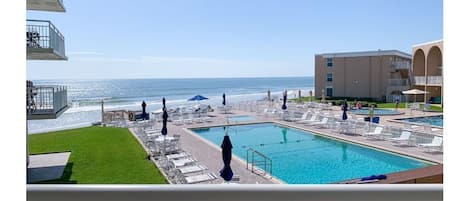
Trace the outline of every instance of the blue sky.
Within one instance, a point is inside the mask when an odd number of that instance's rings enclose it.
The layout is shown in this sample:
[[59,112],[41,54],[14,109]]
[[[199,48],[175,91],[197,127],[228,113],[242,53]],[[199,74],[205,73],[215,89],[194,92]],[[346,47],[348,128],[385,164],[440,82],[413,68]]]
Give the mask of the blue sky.
[[169,1],[149,0],[134,1],[122,0],[107,1],[77,0],[64,0],[67,11],[63,13],[28,11],[27,18],[50,20],[65,36],[68,61],[27,61],[27,79],[89,79],[112,78],[174,78],[197,77],[261,77],[284,76],[314,76],[314,54],[330,52],[395,49],[410,53],[412,45],[443,38],[443,0],[359,0],[350,1],[342,0],[301,0],[283,1],[253,0],[249,1],[185,0],[173,0]]

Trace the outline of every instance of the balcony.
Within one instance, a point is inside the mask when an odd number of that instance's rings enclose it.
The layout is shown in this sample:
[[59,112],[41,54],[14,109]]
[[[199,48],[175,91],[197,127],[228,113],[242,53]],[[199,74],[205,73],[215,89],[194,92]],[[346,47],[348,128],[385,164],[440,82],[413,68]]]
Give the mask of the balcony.
[[442,76],[427,76],[427,80],[425,80],[425,76],[414,76],[415,84],[415,85],[419,85],[436,86],[442,86],[443,82]]
[[26,44],[27,50],[27,60],[65,60],[69,59],[65,56],[65,48],[64,37],[58,30],[50,21],[36,20],[27,20]]
[[58,117],[69,108],[67,101],[67,90],[65,86],[39,85],[37,86],[28,86],[27,89],[26,106],[27,118],[28,120],[45,119],[55,119]]
[[406,69],[404,70],[410,69],[411,64],[409,63],[411,62],[405,61],[393,61],[391,64],[392,68],[399,70],[402,69]]
[[388,79],[388,86],[409,86],[409,82],[408,79]]
[[65,12],[65,8],[62,0],[27,0],[27,10],[47,11],[60,12]]

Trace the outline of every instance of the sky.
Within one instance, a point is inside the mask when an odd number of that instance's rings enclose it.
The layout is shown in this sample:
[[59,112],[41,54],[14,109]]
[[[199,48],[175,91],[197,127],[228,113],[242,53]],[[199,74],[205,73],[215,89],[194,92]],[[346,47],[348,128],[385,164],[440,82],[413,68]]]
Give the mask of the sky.
[[27,19],[50,20],[61,32],[65,37],[65,44],[68,61],[27,61],[27,78],[35,80],[50,79],[108,79],[131,78],[198,78],[221,77],[269,77],[314,76],[314,54],[336,52],[382,50],[393,49],[411,53],[412,45],[442,39],[443,35],[443,0],[293,0],[289,1],[257,0],[165,0],[112,0],[63,0],[66,8],[66,13],[27,11]]

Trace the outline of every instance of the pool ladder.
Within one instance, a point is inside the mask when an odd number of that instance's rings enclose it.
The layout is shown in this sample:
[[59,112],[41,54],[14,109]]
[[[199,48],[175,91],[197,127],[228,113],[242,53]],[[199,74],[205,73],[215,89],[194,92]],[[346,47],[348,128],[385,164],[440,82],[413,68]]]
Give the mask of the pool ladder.
[[[246,152],[246,168],[251,171],[251,172],[259,175],[266,176],[267,176],[268,173],[271,178],[272,176],[272,160],[268,157],[256,150],[252,148],[248,148]],[[263,167],[261,166],[265,167],[262,169],[258,167]]]

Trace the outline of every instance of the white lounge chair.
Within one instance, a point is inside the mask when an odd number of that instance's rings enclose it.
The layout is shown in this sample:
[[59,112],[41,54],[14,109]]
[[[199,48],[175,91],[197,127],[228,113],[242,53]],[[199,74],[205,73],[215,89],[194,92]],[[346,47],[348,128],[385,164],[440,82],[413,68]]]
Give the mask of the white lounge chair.
[[185,152],[180,153],[167,155],[166,154],[166,158],[167,160],[171,160],[187,157],[191,156]]
[[209,169],[205,166],[201,165],[192,165],[194,166],[190,166],[182,167],[177,169],[179,172],[180,173],[184,175],[185,174],[189,174],[203,171]]
[[369,138],[373,138],[377,139],[381,138],[384,134],[382,133],[383,129],[383,127],[379,126],[375,127],[375,128],[373,132],[367,132],[363,134],[365,136]]
[[310,119],[305,120],[301,120],[295,123],[304,124],[309,124],[315,122],[317,122],[321,121],[319,120],[317,115],[315,114],[313,114]]
[[313,122],[308,125],[315,126],[322,128],[328,125],[328,121],[329,119],[328,117],[324,117],[320,122]]
[[432,141],[431,143],[426,143],[418,144],[418,146],[424,148],[428,148],[428,151],[431,151],[433,149],[438,149],[436,150],[441,151],[443,140],[443,138],[438,136],[435,136]]
[[302,118],[291,118],[290,120],[294,122],[302,121],[307,120],[307,118],[310,112],[308,111],[304,113],[301,117]]
[[407,130],[403,130],[401,133],[400,137],[396,138],[390,138],[391,141],[397,143],[402,143],[400,144],[405,143],[410,144],[410,137],[412,133],[412,132]]
[[190,184],[198,183],[213,180],[217,178],[217,176],[215,174],[211,173],[208,173],[204,174],[191,176],[185,177],[184,176],[183,183]]
[[176,160],[170,160],[171,166],[174,168],[178,168],[188,165],[192,164],[196,162],[197,162],[197,160],[193,158],[187,157],[189,158],[185,158]]

